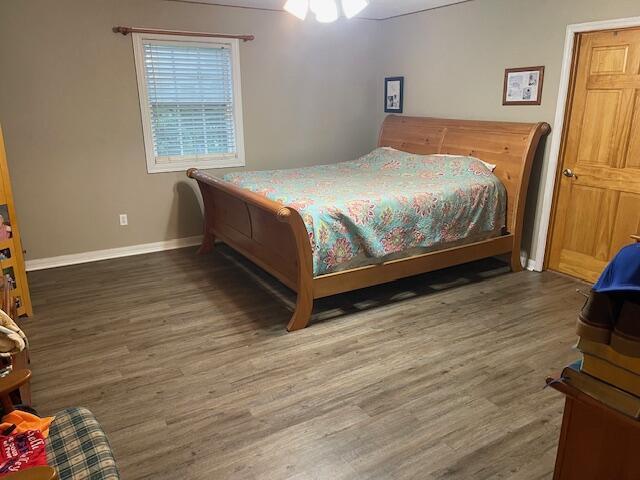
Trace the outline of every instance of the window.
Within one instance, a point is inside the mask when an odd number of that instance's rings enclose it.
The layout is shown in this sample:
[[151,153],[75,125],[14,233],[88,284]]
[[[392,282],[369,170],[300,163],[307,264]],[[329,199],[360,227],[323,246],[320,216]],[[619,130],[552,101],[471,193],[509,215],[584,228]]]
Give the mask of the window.
[[219,39],[135,33],[133,39],[148,172],[153,173],[185,170],[192,167],[203,168],[218,168],[244,165],[244,150],[238,43],[237,39]]

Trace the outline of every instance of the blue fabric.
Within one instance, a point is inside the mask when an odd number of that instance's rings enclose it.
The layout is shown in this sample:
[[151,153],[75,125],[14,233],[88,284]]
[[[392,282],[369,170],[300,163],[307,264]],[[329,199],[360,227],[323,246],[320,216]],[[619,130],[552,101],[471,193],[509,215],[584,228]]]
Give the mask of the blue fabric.
[[594,286],[593,290],[600,293],[613,292],[640,292],[640,243],[635,243],[622,248],[606,268]]

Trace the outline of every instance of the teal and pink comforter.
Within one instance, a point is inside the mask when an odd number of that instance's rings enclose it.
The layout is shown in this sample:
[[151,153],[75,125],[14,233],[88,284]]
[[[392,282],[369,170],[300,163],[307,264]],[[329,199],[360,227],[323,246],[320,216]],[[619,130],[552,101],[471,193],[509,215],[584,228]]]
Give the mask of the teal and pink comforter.
[[379,258],[416,248],[431,248],[498,231],[505,225],[506,209],[506,190],[497,177],[480,161],[472,157],[427,155],[422,156],[385,148],[380,148],[354,161],[295,169],[233,173],[225,175],[223,179],[240,187],[248,189],[297,210],[301,215],[306,226],[312,248],[314,275],[318,276],[335,270],[363,254],[368,257]]

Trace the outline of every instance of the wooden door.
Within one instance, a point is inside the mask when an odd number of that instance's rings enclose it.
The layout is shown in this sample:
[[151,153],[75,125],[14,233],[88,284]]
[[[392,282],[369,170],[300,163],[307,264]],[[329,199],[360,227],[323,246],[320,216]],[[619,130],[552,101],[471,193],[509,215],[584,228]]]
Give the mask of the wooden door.
[[633,241],[631,235],[640,233],[640,28],[611,31],[591,32],[578,35],[567,116],[568,122],[564,134],[561,171],[556,200],[548,264],[549,268],[590,281],[595,281],[613,255],[623,246]]

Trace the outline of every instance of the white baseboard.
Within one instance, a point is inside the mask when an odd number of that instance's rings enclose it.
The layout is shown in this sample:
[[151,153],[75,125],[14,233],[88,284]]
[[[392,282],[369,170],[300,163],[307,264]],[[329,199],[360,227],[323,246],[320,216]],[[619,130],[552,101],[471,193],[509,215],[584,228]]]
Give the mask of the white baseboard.
[[526,263],[526,269],[529,271],[540,271],[538,270],[537,269],[537,263],[535,260],[531,259],[529,259]]
[[39,259],[29,260],[25,262],[27,271],[32,271],[104,260],[143,254],[188,247],[201,244],[202,236],[189,237],[165,241],[101,250],[87,252]]
[[[202,240],[202,236],[194,236],[178,239],[109,249],[45,258],[30,260],[25,261],[27,271],[33,271],[104,260],[124,257],[194,246],[200,244]],[[530,271],[536,271],[536,262],[531,259],[527,259],[525,268]]]

